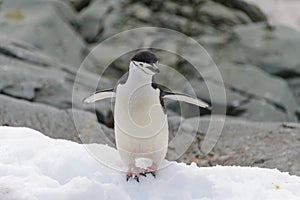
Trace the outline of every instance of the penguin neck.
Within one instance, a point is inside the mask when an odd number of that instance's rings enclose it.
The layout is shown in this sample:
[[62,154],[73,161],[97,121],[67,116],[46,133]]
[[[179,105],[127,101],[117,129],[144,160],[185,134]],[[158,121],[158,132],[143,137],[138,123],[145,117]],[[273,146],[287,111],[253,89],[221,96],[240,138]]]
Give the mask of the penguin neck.
[[140,69],[130,69],[129,71],[128,78],[127,80],[129,84],[133,84],[137,86],[146,85],[151,85],[152,83],[152,81],[153,75],[151,75],[147,74]]

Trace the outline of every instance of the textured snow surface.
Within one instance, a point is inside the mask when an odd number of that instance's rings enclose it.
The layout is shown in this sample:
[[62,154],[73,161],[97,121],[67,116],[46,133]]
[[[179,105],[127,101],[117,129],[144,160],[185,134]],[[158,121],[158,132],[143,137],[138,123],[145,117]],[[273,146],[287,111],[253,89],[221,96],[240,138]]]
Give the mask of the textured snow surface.
[[244,0],[246,1],[253,4],[257,5],[268,17],[271,23],[274,24],[278,24],[285,25],[291,27],[300,31],[300,1],[298,0]]
[[[277,170],[245,167],[224,167],[220,166],[208,168],[199,168],[194,165],[172,162],[169,166],[159,171],[156,179],[149,174],[147,178],[141,177],[139,184],[133,180],[126,182],[125,174],[102,165],[91,156],[83,145],[68,141],[51,139],[36,131],[26,128],[0,127],[0,200],[93,200],[97,199],[126,200],[130,199],[153,200],[184,200],[188,199],[209,200],[251,200],[275,200],[279,199],[286,200],[300,200],[300,177],[291,176],[287,173],[282,173]],[[112,149],[104,146],[101,150],[103,154],[108,155],[115,154]],[[120,163],[119,156],[110,156],[111,162]]]

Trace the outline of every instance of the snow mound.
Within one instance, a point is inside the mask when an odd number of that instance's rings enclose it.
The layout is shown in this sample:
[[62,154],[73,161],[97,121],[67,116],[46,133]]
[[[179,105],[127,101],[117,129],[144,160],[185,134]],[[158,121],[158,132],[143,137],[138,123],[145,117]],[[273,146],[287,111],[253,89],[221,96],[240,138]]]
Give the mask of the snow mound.
[[[202,200],[233,200],[238,199],[249,200],[266,199],[275,200],[279,199],[300,200],[300,177],[291,176],[287,173],[282,173],[277,170],[245,167],[224,167],[220,166],[208,168],[199,168],[195,165],[189,165],[174,162],[159,171],[155,180],[150,174],[147,178],[141,177],[139,184],[133,180],[126,182],[124,173],[102,165],[91,156],[83,145],[68,141],[51,139],[36,131],[26,128],[0,127],[0,200],[92,200],[97,199],[128,200],[133,199],[164,200],[168,199],[177,200],[195,199]],[[111,155],[111,148],[102,145],[102,154]],[[118,156],[111,156],[113,162],[120,163]]]

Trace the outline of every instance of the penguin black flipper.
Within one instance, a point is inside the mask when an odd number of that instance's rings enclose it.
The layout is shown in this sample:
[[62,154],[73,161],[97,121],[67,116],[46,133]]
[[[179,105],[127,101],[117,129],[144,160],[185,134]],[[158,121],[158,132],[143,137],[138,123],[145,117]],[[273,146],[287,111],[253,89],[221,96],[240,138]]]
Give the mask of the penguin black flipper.
[[161,90],[161,98],[164,99],[168,99],[177,101],[181,101],[198,106],[204,108],[211,110],[211,108],[209,104],[195,97],[189,95],[177,93],[169,92],[170,91],[165,91]]
[[97,101],[109,98],[115,98],[116,93],[115,93],[114,89],[108,89],[106,90],[99,90],[87,97],[83,99],[83,102],[86,103],[93,103]]

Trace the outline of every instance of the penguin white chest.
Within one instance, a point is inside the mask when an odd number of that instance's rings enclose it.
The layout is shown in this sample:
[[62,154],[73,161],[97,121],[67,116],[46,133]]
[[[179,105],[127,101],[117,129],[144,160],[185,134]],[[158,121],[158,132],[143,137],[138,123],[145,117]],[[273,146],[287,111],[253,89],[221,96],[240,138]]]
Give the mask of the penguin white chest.
[[133,164],[137,158],[148,158],[158,165],[164,158],[167,152],[168,140],[168,129],[167,116],[164,112],[163,108],[160,103],[160,91],[153,88],[149,84],[142,87],[131,87],[129,85],[119,85],[117,89],[115,105],[115,136],[117,148],[122,159],[127,165]]
[[140,88],[135,91],[134,90],[132,94],[128,99],[128,113],[129,117],[132,121],[134,123],[138,126],[142,127],[146,127],[157,126],[156,124],[153,124],[156,118],[163,114],[159,112],[162,110],[158,100],[160,98],[159,97],[155,90],[147,88]]
[[[128,127],[128,131],[132,134],[141,134],[141,131],[148,132],[156,132],[163,127],[165,122],[167,118],[162,107],[160,103],[159,94],[159,90],[152,89],[151,85],[147,85],[140,87],[132,87],[125,85],[117,88],[117,92],[115,110],[115,121],[120,128],[124,128]],[[136,130],[140,133],[135,133]]]

